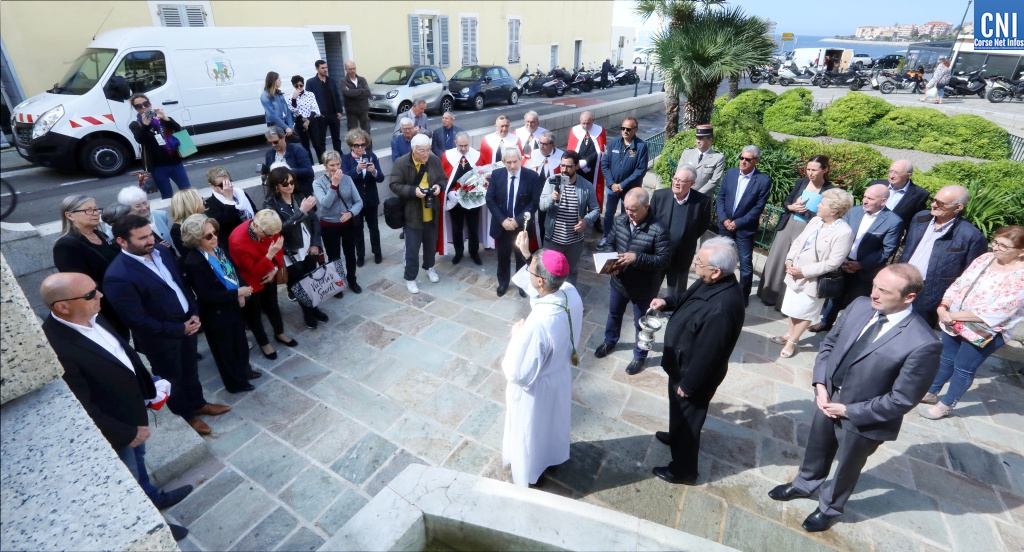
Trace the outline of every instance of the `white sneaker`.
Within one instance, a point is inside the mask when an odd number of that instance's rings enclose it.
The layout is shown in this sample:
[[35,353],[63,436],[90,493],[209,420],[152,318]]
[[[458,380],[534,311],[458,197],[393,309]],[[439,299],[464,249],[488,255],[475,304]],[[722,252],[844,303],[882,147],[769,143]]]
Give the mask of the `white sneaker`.
[[427,274],[429,279],[432,283],[436,283],[439,282],[439,275],[438,275],[433,267],[432,267],[427,270]]
[[406,283],[408,291],[413,294],[419,294],[419,289],[415,280],[407,280]]

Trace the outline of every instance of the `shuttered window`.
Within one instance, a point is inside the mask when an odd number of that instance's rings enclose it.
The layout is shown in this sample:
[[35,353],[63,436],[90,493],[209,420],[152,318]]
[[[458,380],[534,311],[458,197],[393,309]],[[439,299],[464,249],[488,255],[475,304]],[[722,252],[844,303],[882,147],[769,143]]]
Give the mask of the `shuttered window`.
[[441,67],[450,67],[449,38],[449,17],[442,15],[433,16],[427,15],[409,14],[408,19],[408,25],[410,45],[410,64],[414,66],[427,65],[437,65]]
[[191,4],[160,4],[158,8],[161,20],[164,27],[207,27],[206,14],[203,6]]
[[508,63],[519,63],[520,57],[520,27],[521,21],[518,19],[508,19]]
[[450,67],[449,44],[449,16],[438,16],[438,29],[440,53],[439,66],[442,67]]
[[478,22],[476,18],[461,18],[461,66],[474,65],[478,63],[478,58],[477,54],[478,50],[477,28]]
[[408,17],[410,44],[410,64],[414,66],[419,66],[421,62],[420,41],[420,25],[419,16],[411,13]]

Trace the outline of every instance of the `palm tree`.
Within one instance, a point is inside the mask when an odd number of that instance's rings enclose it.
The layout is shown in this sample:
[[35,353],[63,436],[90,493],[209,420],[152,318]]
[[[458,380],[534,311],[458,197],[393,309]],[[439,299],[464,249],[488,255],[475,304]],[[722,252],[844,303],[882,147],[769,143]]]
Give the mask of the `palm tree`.
[[683,108],[683,127],[688,129],[709,122],[718,87],[723,79],[739,74],[745,68],[768,63],[776,46],[774,40],[768,36],[769,22],[756,16],[749,16],[738,6],[726,7],[724,0],[637,0],[636,11],[644,21],[654,15],[659,15],[668,22],[668,26],[655,36],[651,50],[659,68],[665,76],[666,139],[678,133],[679,92],[687,96]]

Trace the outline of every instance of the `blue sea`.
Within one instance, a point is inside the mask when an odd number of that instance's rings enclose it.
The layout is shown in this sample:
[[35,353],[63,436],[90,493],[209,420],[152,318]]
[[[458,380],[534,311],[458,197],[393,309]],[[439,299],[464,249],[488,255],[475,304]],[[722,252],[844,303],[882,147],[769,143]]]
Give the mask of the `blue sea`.
[[[845,42],[821,42],[822,39],[833,38],[830,36],[805,36],[797,35],[796,48],[841,48],[852,49],[856,53],[866,53],[873,58],[877,58],[890,54],[905,54],[908,43],[897,45],[880,45],[869,42],[857,42],[853,41]],[[794,47],[793,42],[780,42],[781,35],[776,34],[775,37],[776,41],[783,45],[786,51],[791,51]]]

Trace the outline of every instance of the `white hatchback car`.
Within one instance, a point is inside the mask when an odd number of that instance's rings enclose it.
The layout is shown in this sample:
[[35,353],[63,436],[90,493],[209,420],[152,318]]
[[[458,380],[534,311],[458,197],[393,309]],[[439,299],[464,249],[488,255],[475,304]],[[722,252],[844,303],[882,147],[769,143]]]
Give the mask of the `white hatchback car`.
[[411,108],[415,100],[424,99],[427,103],[427,109],[441,113],[452,110],[454,99],[449,89],[447,80],[440,68],[429,66],[396,66],[388,69],[370,85],[371,94],[369,111],[371,115],[378,115],[396,117]]

